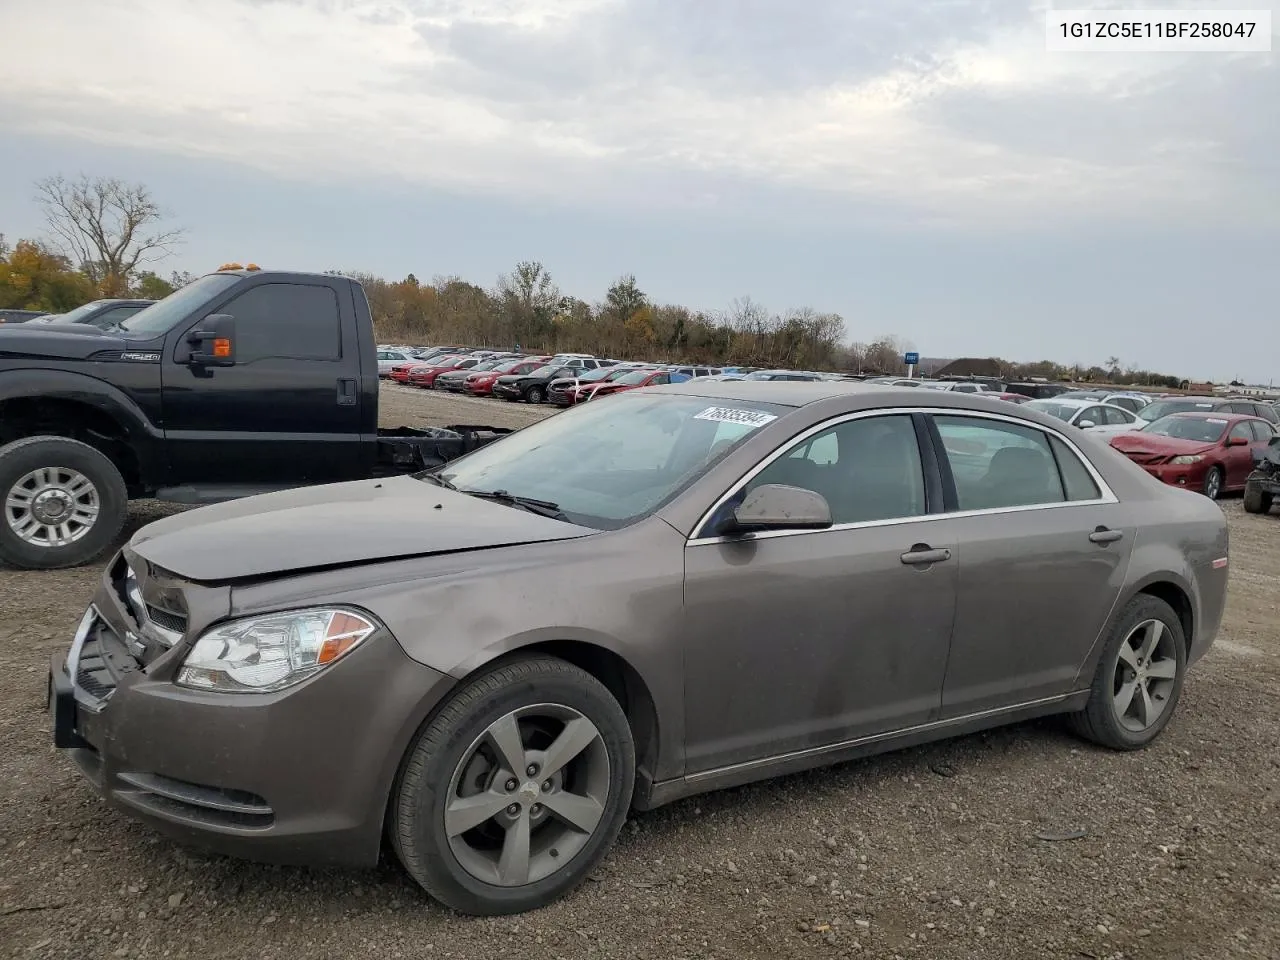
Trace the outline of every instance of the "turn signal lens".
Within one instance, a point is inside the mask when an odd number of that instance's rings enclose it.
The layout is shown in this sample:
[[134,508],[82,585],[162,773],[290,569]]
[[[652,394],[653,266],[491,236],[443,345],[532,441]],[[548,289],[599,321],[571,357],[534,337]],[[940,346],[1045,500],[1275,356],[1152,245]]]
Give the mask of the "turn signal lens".
[[272,692],[291,686],[327,667],[348,653],[379,628],[371,617],[347,609],[311,609],[237,620],[214,627],[200,637],[179,672],[176,683],[191,688],[233,693]]

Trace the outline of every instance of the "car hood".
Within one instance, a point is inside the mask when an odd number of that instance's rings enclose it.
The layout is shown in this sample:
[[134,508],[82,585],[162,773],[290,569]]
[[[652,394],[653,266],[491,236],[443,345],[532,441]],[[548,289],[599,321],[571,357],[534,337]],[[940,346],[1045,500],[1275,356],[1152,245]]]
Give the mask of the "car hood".
[[1167,455],[1190,455],[1206,453],[1214,448],[1215,444],[1139,432],[1127,432],[1112,437],[1108,440],[1114,448],[1125,453],[1147,453]]
[[571,539],[590,535],[598,531],[444,489],[426,481],[406,477],[314,486],[244,498],[189,511],[150,523],[135,534],[129,546],[144,559],[183,578],[205,582],[220,582],[314,569],[444,553]]
[[108,333],[90,324],[24,324],[18,325],[0,324],[0,356],[16,356],[68,360],[86,360],[107,359],[133,349],[141,349],[146,346],[146,341],[135,341],[120,335]]

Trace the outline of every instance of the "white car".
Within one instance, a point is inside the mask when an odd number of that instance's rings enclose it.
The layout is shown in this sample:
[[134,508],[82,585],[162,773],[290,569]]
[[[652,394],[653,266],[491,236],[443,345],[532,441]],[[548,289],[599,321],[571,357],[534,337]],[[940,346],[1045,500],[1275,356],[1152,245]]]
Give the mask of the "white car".
[[1059,399],[1085,400],[1118,406],[1136,413],[1151,402],[1151,397],[1131,392],[1118,392],[1095,390],[1080,390],[1069,392],[1059,395]]
[[390,376],[392,369],[397,365],[416,360],[416,357],[403,350],[379,349],[377,354],[379,378]]
[[1142,423],[1134,413],[1119,406],[1088,400],[1059,397],[1031,400],[1022,406],[1026,408],[1050,415],[1080,429],[1086,429],[1102,434],[1124,433],[1140,429]]

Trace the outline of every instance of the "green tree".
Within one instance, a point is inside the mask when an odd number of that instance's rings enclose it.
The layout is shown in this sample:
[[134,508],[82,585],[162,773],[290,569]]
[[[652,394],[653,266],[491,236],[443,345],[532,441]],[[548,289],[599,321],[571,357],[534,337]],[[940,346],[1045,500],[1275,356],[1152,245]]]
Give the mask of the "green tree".
[[8,254],[0,258],[0,308],[46,310],[52,312],[64,312],[93,299],[95,291],[91,282],[82,274],[72,269],[66,258],[35,241],[21,240]]

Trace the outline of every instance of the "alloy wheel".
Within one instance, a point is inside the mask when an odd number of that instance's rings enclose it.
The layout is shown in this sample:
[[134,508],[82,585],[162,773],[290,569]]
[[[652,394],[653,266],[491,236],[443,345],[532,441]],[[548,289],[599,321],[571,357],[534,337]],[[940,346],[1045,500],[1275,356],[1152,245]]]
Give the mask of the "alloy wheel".
[[101,505],[98,489],[90,479],[79,471],[65,467],[41,467],[26,473],[9,489],[5,502],[5,517],[10,527],[21,540],[36,547],[62,547],[76,542],[88,534],[97,521]]
[[584,848],[603,818],[610,784],[609,752],[596,725],[574,708],[557,704],[538,704],[517,709],[492,722],[466,750],[452,775],[443,812],[444,830],[450,850],[460,866],[475,880],[509,888],[541,881],[565,866]]
[[1178,674],[1177,652],[1173,645],[1178,641],[1161,620],[1149,619],[1137,625],[1120,644],[1113,679],[1113,706],[1117,720],[1125,728],[1137,734],[1156,724],[1168,706]]
[[1222,475],[1220,470],[1216,468],[1212,468],[1206,478],[1205,485],[1205,495],[1211,499],[1217,499],[1221,492],[1222,482]]

